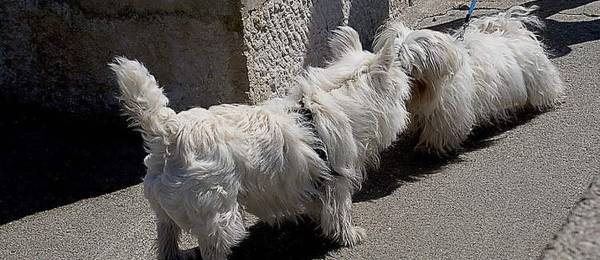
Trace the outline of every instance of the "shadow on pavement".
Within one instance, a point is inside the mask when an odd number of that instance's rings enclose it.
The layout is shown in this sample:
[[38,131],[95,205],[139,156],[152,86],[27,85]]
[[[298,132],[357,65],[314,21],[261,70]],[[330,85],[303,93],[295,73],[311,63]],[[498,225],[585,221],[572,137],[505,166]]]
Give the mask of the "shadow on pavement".
[[340,248],[340,246],[328,239],[322,238],[319,234],[318,225],[309,220],[303,220],[298,223],[290,222],[282,224],[279,228],[270,226],[260,222],[249,228],[249,235],[234,250],[230,259],[309,259],[322,258],[328,255],[333,250]]
[[438,173],[447,165],[462,162],[461,154],[483,149],[492,145],[498,140],[497,136],[529,122],[542,113],[530,110],[524,110],[516,114],[513,121],[501,122],[488,126],[474,129],[470,136],[463,144],[463,149],[452,155],[445,157],[440,157],[414,152],[414,148],[416,137],[405,136],[395,144],[396,145],[382,154],[380,168],[376,170],[372,170],[368,173],[368,177],[361,190],[354,196],[353,201],[358,202],[373,200],[388,196],[405,183],[418,181],[425,176]]
[[[321,259],[327,256],[333,251],[341,248],[341,246],[319,235],[318,225],[307,219],[296,222],[287,222],[283,223],[278,227],[273,227],[261,222],[258,223],[248,228],[248,236],[232,249],[232,254],[227,258],[232,260],[253,259],[277,259],[296,260]],[[199,247],[195,247],[183,251],[188,255],[192,255],[197,259],[201,259],[201,253]]]
[[[377,170],[369,170],[367,181],[363,184],[363,188],[354,196],[353,201],[358,202],[373,200],[388,196],[405,183],[418,181],[424,176],[437,173],[449,164],[462,162],[459,155],[463,152],[468,152],[484,148],[494,144],[496,136],[528,122],[540,114],[529,111],[519,113],[518,118],[510,122],[501,123],[491,126],[477,129],[469,139],[465,142],[464,149],[461,153],[447,158],[439,158],[413,152],[414,143],[409,142],[415,138],[406,137],[389,150],[382,154],[381,167]],[[248,228],[248,235],[234,250],[230,259],[309,259],[322,258],[341,247],[330,240],[320,237],[318,229],[318,225],[309,220],[303,220],[298,223],[287,222],[278,227],[272,227],[264,223],[260,222]]]
[[551,53],[553,57],[561,57],[571,52],[571,45],[592,41],[600,39],[600,18],[589,21],[557,21],[550,19],[546,19],[550,16],[565,10],[571,9],[594,2],[593,0],[578,0],[564,1],[542,0],[527,2],[526,6],[535,5],[541,6],[536,14],[546,22],[546,27],[541,33],[543,39],[546,45],[551,48]]
[[145,171],[142,161],[145,154],[142,147],[142,141],[139,134],[126,128],[125,120],[117,115],[78,115],[45,111],[38,108],[28,107],[2,102],[0,128],[4,134],[3,148],[0,152],[0,225],[28,215],[118,190],[139,183]]
[[359,34],[362,45],[364,50],[372,51],[372,47],[375,36],[380,26],[386,22],[389,17],[390,11],[390,5],[389,1],[358,0],[352,0],[348,20],[348,25],[354,28]]

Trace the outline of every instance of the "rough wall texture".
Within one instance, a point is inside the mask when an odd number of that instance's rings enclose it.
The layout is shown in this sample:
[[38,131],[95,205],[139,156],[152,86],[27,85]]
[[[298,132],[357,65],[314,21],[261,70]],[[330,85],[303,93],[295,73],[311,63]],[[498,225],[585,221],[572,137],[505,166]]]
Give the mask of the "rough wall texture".
[[359,33],[365,49],[370,49],[373,38],[378,27],[386,21],[392,12],[398,12],[408,4],[403,0],[390,1],[386,0],[273,0],[269,1],[259,0],[246,0],[243,7],[244,41],[246,45],[245,54],[248,64],[249,81],[251,86],[250,99],[255,102],[259,102],[271,95],[272,91],[282,93],[293,83],[294,77],[300,73],[306,66],[320,66],[324,64],[329,55],[327,40],[332,30],[341,25],[349,25],[355,28]]
[[154,1],[136,0],[6,0],[0,2],[0,98],[20,103],[40,105],[52,110],[82,113],[93,112],[114,112],[118,107],[114,98],[115,82],[106,65],[115,55],[123,55],[144,62],[166,90],[173,106],[177,109],[200,105],[205,106],[226,102],[246,102],[249,93],[251,101],[259,102],[277,91],[281,92],[292,84],[294,78],[304,67],[324,65],[328,55],[327,39],[333,29],[340,25],[351,25],[359,32],[365,48],[369,49],[377,28],[393,13],[397,13],[408,4],[405,0],[161,0]]
[[39,104],[54,110],[81,112],[99,112],[114,111],[117,106],[114,98],[115,84],[113,77],[106,65],[115,55],[124,55],[144,62],[166,90],[174,106],[180,108],[196,105],[209,105],[222,102],[238,102],[247,100],[248,83],[244,57],[242,53],[242,28],[238,2],[234,0],[206,0],[202,1],[184,0],[161,1],[117,0],[12,1],[0,2],[0,90],[3,98],[23,103]]

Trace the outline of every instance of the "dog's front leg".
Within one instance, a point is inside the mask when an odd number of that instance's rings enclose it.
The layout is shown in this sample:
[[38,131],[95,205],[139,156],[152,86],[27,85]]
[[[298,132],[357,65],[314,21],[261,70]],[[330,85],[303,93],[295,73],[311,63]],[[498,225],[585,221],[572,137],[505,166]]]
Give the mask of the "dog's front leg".
[[320,215],[320,227],[324,236],[334,239],[344,246],[353,246],[360,243],[366,236],[365,230],[359,227],[353,226],[351,213],[353,185],[347,177],[343,176],[337,176],[331,180],[325,181],[323,185],[322,203]]

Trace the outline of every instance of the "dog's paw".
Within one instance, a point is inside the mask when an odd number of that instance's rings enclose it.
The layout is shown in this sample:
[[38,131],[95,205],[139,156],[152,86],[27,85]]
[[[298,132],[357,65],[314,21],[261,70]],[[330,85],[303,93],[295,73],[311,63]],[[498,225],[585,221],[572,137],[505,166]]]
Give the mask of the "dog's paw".
[[353,226],[348,232],[344,232],[339,242],[344,246],[352,247],[361,243],[366,237],[366,231],[363,227]]

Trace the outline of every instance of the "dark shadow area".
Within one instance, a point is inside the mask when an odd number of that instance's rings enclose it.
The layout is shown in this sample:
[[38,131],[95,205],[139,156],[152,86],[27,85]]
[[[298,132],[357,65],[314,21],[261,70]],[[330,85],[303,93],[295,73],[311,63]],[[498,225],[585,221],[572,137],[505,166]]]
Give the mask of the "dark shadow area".
[[308,25],[308,42],[306,46],[306,52],[303,67],[323,67],[327,59],[331,56],[328,44],[328,40],[331,35],[331,31],[343,24],[344,18],[342,2],[341,0],[315,0],[310,10],[310,21]]
[[142,161],[145,155],[140,134],[127,129],[124,118],[115,115],[80,115],[47,111],[34,107],[27,107],[2,100],[0,111],[2,119],[0,128],[4,134],[3,148],[0,153],[0,225],[34,213],[54,208],[88,198],[115,191],[139,183],[145,171]]
[[362,189],[354,195],[353,202],[360,202],[378,199],[388,196],[405,183],[414,182],[419,180],[426,175],[435,174],[441,171],[444,166],[453,163],[457,163],[461,161],[460,157],[456,156],[451,156],[443,158],[417,152],[414,149],[417,137],[407,136],[403,136],[396,144],[381,155],[381,164],[379,168],[375,170],[370,170],[367,175],[367,179],[363,184]]
[[486,148],[492,145],[498,140],[497,136],[529,122],[542,113],[530,109],[526,109],[515,114],[512,120],[497,123],[488,126],[475,128],[468,138],[463,144],[463,148],[455,153],[444,157],[439,157],[413,151],[417,138],[410,136],[404,136],[391,148],[382,154],[380,168],[376,170],[372,170],[368,173],[368,177],[361,190],[354,197],[354,202],[360,202],[378,199],[389,195],[399,188],[405,183],[418,181],[423,177],[440,172],[446,165],[462,162],[460,155],[466,153]]
[[[565,1],[545,0],[529,1],[522,5],[528,7],[534,5],[539,6],[539,9],[534,13],[543,20],[546,26],[540,33],[543,42],[548,47],[552,58],[561,57],[571,52],[571,45],[592,41],[600,39],[600,18],[589,21],[557,21],[547,18],[565,10],[573,9],[593,2],[595,0],[579,0]],[[457,29],[463,25],[463,18],[428,27],[427,29],[442,31],[447,31],[451,29]]]
[[351,3],[351,8],[349,14],[348,25],[354,28],[359,34],[363,48],[372,52],[372,43],[379,27],[384,24],[389,17],[389,9],[390,11],[389,1],[385,0],[353,0]]
[[[260,222],[248,228],[248,236],[232,249],[232,254],[227,258],[231,260],[256,259],[271,259],[294,260],[319,259],[325,258],[330,252],[341,248],[341,246],[329,239],[324,238],[319,235],[318,225],[306,218],[295,222],[287,222],[283,223],[278,227],[274,227],[264,223]],[[201,253],[199,247],[195,247],[184,251],[188,255],[192,255],[201,260]]]
[[[304,62],[304,66],[322,67],[330,56],[330,52],[328,44],[328,40],[331,36],[331,31],[344,24],[343,2],[340,0],[315,0],[310,11],[311,15],[308,27],[308,40]],[[376,0],[352,0],[348,16],[348,25],[354,28],[359,34],[364,49],[371,50],[373,40],[378,28],[388,19],[390,6],[388,1]]]
[[264,223],[258,223],[249,228],[249,235],[237,247],[233,249],[233,254],[229,259],[309,259],[322,258],[326,256],[333,250],[340,248],[340,246],[328,239],[321,237],[316,224],[309,220],[302,220],[298,223],[288,222],[283,224],[279,227],[272,227]]
[[532,108],[526,108],[514,115],[512,120],[501,122],[496,122],[495,124],[474,128],[469,137],[463,144],[463,148],[461,152],[469,152],[485,148],[491,145],[498,140],[497,136],[508,131],[512,130],[521,125],[528,124],[532,120],[543,113],[552,111],[543,111],[541,112]]
[[592,41],[600,39],[600,17],[590,21],[557,21],[550,19],[546,19],[550,16],[565,10],[571,9],[594,2],[593,0],[551,1],[553,0],[540,0],[527,3],[525,6],[536,5],[541,8],[535,13],[544,20],[546,27],[541,33],[544,43],[549,47],[553,57],[561,57],[571,52],[571,45]]

